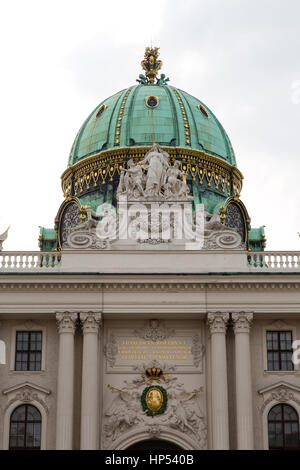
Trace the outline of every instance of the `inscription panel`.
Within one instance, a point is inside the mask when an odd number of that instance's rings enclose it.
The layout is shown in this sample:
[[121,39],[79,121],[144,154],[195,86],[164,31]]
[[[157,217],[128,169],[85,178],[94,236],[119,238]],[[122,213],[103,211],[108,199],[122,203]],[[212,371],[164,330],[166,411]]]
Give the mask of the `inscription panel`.
[[174,360],[178,363],[184,362],[184,364],[189,360],[192,353],[192,348],[191,341],[181,338],[183,339],[155,341],[133,340],[123,339],[118,345],[118,353],[120,362],[129,360],[146,361],[158,359],[159,361],[168,360],[166,361]]
[[142,328],[137,330],[126,328],[108,328],[106,336],[105,352],[106,364],[106,372],[110,373],[123,372],[132,373],[135,366],[142,364],[147,366],[155,360],[160,364],[165,363],[172,366],[176,366],[176,371],[181,373],[202,372],[202,366],[204,350],[202,339],[202,333],[200,329],[175,329],[165,328],[163,324],[157,322],[149,322]]

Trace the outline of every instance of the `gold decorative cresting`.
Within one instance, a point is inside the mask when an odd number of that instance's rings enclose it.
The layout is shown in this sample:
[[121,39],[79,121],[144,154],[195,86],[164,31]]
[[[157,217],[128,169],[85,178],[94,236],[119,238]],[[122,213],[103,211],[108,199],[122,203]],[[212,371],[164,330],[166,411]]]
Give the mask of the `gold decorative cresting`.
[[162,60],[158,60],[159,52],[158,53],[159,49],[158,47],[151,48],[153,47],[147,47],[145,50],[144,58],[145,59],[141,61],[141,65],[144,70],[145,70],[145,74],[149,82],[150,83],[154,83],[154,81],[156,77],[158,72],[161,68],[163,64]]
[[[62,176],[62,186],[65,197],[72,196],[80,196],[80,194],[88,190],[91,186],[95,187],[113,181],[115,177],[119,176],[122,169],[131,158],[136,164],[143,159],[150,146],[139,146],[135,147],[117,148],[100,152],[85,158],[65,170]],[[228,197],[240,194],[242,187],[243,176],[239,170],[222,159],[211,155],[206,152],[194,149],[178,147],[161,147],[170,154],[170,163],[174,164],[175,160],[181,160],[182,164],[181,169],[185,174],[191,176],[193,182],[198,181],[200,185],[205,184],[209,187],[213,186]]]

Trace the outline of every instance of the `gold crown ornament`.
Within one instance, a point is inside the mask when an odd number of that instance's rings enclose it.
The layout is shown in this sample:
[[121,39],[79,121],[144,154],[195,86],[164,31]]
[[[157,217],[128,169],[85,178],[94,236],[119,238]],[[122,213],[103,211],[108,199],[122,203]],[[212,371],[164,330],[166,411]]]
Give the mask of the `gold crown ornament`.
[[171,376],[171,374],[163,374],[163,373],[162,369],[154,367],[150,368],[147,368],[144,374],[141,375],[143,379],[146,383],[150,385],[155,381],[158,383],[161,383],[161,381],[165,381],[167,377]]

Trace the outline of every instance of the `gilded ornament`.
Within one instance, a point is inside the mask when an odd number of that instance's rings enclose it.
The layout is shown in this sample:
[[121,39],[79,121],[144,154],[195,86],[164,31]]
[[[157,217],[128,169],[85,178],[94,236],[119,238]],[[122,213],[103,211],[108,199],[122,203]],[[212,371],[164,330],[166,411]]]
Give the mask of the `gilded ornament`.
[[[83,160],[68,168],[62,175],[62,184],[64,193],[66,197],[76,196],[84,191],[89,184],[89,178],[93,182],[93,186],[97,186],[100,173],[102,178],[102,184],[106,183],[108,173],[111,177],[112,170],[118,176],[122,168],[126,167],[126,162],[131,159],[137,162],[143,159],[150,146],[140,146],[140,147],[121,149],[119,148],[98,153]],[[170,160],[180,159],[187,166],[185,171],[194,178],[198,178],[201,186],[206,179],[208,184],[214,182],[224,194],[231,197],[231,182],[234,182],[235,190],[232,195],[239,194],[241,190],[243,177],[239,170],[220,158],[211,155],[203,151],[178,147],[175,148],[163,147],[170,155]],[[120,137],[116,135],[116,144],[120,144]],[[205,167],[210,169],[211,173],[208,177]]]
[[156,77],[158,72],[161,68],[163,64],[162,60],[158,60],[159,52],[158,53],[159,49],[158,47],[153,48],[147,47],[145,51],[144,58],[144,59],[141,63],[141,65],[145,72],[146,78],[142,75],[140,75],[140,83],[144,83],[145,84],[150,83],[154,83],[154,81]]
[[[176,89],[172,87],[173,90],[176,96],[182,113],[183,119],[185,121],[187,121],[185,109],[182,101]],[[188,123],[185,124],[186,132],[186,144],[190,145],[190,132]]]
[[167,377],[171,376],[171,374],[163,374],[163,373],[162,369],[154,367],[146,369],[145,374],[142,374],[141,376],[142,378],[147,384],[152,385],[153,381],[156,381],[157,383],[161,383],[162,380],[165,381]]
[[167,394],[166,390],[162,387],[157,385],[158,386],[150,386],[145,388],[142,394],[141,400],[142,404],[143,411],[145,411],[147,415],[153,417],[156,415],[162,414],[165,412],[167,405]]
[[127,91],[125,95],[121,104],[121,105],[118,118],[118,125],[116,126],[115,139],[115,145],[119,145],[120,141],[119,137],[120,135],[120,131],[122,119],[124,111],[125,104],[130,93],[133,87],[130,87]]

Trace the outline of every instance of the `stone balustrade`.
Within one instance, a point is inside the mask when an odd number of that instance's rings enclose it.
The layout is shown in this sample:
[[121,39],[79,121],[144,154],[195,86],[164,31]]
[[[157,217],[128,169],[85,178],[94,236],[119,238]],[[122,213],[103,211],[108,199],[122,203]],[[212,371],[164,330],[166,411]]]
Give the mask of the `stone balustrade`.
[[76,250],[60,252],[0,252],[0,273],[37,272],[74,273],[146,273],[173,274],[188,273],[193,274],[208,273],[239,273],[300,272],[300,252],[249,252],[234,250],[205,251],[181,250],[176,251],[176,255],[174,259],[174,251],[151,249],[153,250],[137,250],[133,251],[127,250],[105,250],[101,251],[91,250]]
[[57,269],[60,265],[61,259],[62,258],[61,253],[57,252],[0,252],[0,272],[30,271],[36,271]]
[[260,271],[273,272],[278,271],[282,272],[293,271],[300,271],[300,252],[267,252],[253,252],[248,254],[249,266],[252,271]]

